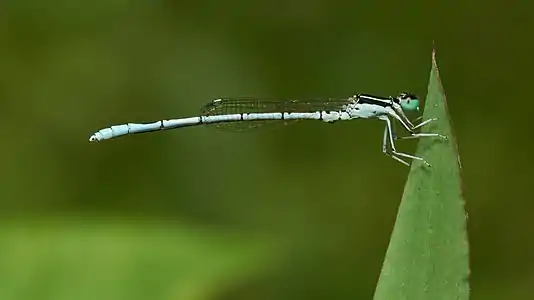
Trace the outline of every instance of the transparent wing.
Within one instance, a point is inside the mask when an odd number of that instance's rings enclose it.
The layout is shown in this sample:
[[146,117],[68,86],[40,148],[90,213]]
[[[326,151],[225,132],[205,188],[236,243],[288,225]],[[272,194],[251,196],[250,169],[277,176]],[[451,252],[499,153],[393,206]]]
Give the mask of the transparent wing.
[[[304,112],[327,111],[338,111],[354,99],[350,98],[339,98],[300,100],[284,100],[280,101],[257,98],[229,98],[227,99],[217,99],[205,105],[201,109],[201,114],[207,116],[243,113],[261,113],[284,112]],[[254,128],[277,125],[286,125],[298,122],[300,120],[261,120],[259,121],[247,121],[220,123],[213,125],[218,128],[226,130],[239,131],[245,131]]]

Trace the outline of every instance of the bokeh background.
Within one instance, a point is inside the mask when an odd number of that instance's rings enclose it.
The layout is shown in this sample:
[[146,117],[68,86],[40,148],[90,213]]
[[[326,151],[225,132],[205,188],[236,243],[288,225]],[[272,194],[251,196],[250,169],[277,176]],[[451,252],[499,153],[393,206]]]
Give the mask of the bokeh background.
[[[0,1],[0,122],[2,135],[0,151],[0,300],[13,299],[372,299],[408,169],[381,154],[382,123],[358,121],[325,125],[318,122],[304,122],[279,129],[237,133],[202,127],[132,136],[97,144],[88,143],[89,134],[108,125],[196,115],[201,105],[220,96],[266,96],[276,98],[345,97],[358,92],[392,95],[407,89],[425,96],[430,67],[432,43],[435,39],[439,66],[461,152],[469,222],[472,299],[531,299],[534,295],[534,203],[531,191],[534,168],[531,120],[534,106],[532,98],[533,40],[532,2],[523,1],[328,1],[324,0],[266,1],[151,1],[147,0],[39,1]],[[407,141],[399,148],[413,152],[415,144]]]

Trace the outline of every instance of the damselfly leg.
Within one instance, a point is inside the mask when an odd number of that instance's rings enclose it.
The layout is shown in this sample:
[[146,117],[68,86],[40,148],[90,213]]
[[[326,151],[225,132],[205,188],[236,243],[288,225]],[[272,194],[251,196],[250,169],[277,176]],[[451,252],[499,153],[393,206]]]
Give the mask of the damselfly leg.
[[[433,121],[437,120],[437,118],[431,118],[433,119],[429,119],[413,127],[415,128],[413,129],[418,128],[425,125],[430,122]],[[423,119],[423,116],[422,115],[418,117],[411,121],[412,123],[416,123],[418,121]]]
[[[436,133],[416,133],[410,132],[409,136],[398,137],[394,132],[394,135],[395,139],[400,139],[398,140],[406,139],[410,139],[422,137],[438,137],[444,139],[448,138],[447,137],[443,135]],[[433,121],[437,121],[437,118],[432,118],[424,121],[419,124],[414,126],[411,130],[414,130],[419,128]],[[422,119],[422,116],[416,119],[416,120],[421,119]]]
[[[425,165],[430,166],[430,164],[420,157],[396,151],[394,133],[392,126],[391,121],[387,115],[383,115],[378,117],[380,119],[386,122],[386,126],[384,130],[382,150],[383,150],[383,153],[408,166],[411,165],[405,161],[400,157],[402,157],[414,160],[418,160],[424,163]],[[391,154],[387,150],[387,144],[389,138],[389,142],[391,149]]]
[[[432,119],[428,119],[424,121],[419,124],[414,126],[412,129],[414,130],[423,126],[433,121],[435,121],[438,119],[436,118],[430,118]],[[416,120],[422,119],[422,115],[420,118],[419,116]]]
[[384,128],[383,140],[382,147],[382,152],[387,155],[391,157],[401,163],[407,166],[410,164],[400,158],[388,152],[387,146],[388,132],[388,128],[387,124]]

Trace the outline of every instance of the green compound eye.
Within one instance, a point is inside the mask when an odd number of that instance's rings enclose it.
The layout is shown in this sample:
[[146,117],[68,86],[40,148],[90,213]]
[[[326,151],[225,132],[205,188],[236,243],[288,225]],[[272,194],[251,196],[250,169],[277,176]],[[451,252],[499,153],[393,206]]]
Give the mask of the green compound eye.
[[406,93],[403,93],[398,96],[398,98],[402,109],[406,111],[419,111],[419,101],[415,95]]
[[416,99],[409,99],[405,100],[401,100],[400,104],[403,110],[410,111],[419,111],[419,101]]

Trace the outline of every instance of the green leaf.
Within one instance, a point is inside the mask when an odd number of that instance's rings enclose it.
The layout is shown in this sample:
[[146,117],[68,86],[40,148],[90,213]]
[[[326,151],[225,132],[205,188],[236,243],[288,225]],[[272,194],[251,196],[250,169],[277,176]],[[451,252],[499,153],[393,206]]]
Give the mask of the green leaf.
[[465,202],[462,195],[461,166],[457,147],[435,58],[435,50],[432,54],[432,65],[424,114],[424,120],[435,117],[439,119],[426,126],[426,130],[446,135],[449,139],[421,138],[416,152],[418,156],[425,158],[432,166],[427,168],[421,162],[413,162],[399,208],[396,221],[374,297],[375,300],[410,299],[408,300],[455,299],[469,299],[469,263],[466,224],[467,215],[464,208]]

